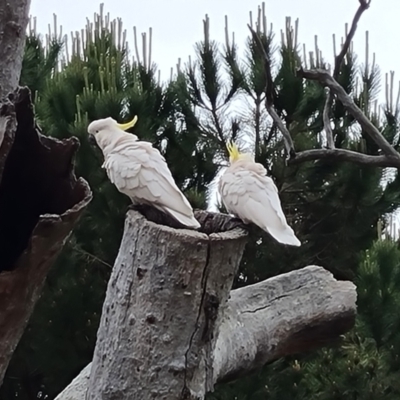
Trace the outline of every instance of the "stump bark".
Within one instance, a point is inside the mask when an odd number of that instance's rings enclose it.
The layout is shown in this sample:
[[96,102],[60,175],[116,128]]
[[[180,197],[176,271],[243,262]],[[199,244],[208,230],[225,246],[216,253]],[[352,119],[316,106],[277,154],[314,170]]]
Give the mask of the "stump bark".
[[3,144],[0,148],[0,171],[2,172],[0,184],[0,385],[14,350],[20,339],[35,305],[39,297],[48,272],[55,259],[63,247],[80,215],[90,201],[92,194],[86,181],[75,177],[73,169],[74,156],[79,146],[77,138],[71,138],[62,141],[44,136],[35,122],[33,107],[28,89],[22,88],[17,90],[0,104],[0,120],[9,121],[5,125]]
[[[207,234],[200,232],[175,229],[150,222],[141,214],[135,211],[128,211],[124,234],[119,253],[111,275],[103,308],[87,395],[87,399],[189,399],[202,398],[206,392],[212,388],[214,382],[212,363],[215,341],[218,334],[219,319],[223,316],[231,287],[241,259],[247,236],[246,232],[238,228],[229,231]],[[221,226],[229,216],[215,215],[215,225]]]

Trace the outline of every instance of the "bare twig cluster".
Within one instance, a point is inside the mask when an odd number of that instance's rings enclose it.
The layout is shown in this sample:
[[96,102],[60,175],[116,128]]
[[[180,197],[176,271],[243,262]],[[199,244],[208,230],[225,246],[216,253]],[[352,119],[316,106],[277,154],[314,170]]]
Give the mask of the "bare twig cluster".
[[[346,161],[358,164],[383,167],[391,167],[400,168],[400,155],[358,106],[339,83],[338,79],[343,61],[350,48],[360,19],[363,13],[369,8],[371,0],[359,0],[360,4],[352,22],[350,30],[346,33],[346,37],[339,54],[335,55],[334,69],[331,75],[327,69],[323,69],[320,65],[311,65],[311,69],[305,69],[301,66],[297,71],[297,76],[305,79],[317,81],[328,89],[323,114],[323,122],[326,135],[326,148],[308,150],[296,153],[289,130],[274,108],[274,89],[271,71],[271,63],[261,41],[259,34],[249,24],[248,26],[254,39],[263,55],[265,74],[267,78],[266,95],[266,108],[272,119],[282,133],[290,163],[294,164],[312,160],[327,159],[338,161]],[[345,108],[359,124],[363,130],[380,148],[382,154],[376,155],[369,155],[346,149],[335,149],[334,136],[331,126],[330,113],[334,99],[341,102]]]

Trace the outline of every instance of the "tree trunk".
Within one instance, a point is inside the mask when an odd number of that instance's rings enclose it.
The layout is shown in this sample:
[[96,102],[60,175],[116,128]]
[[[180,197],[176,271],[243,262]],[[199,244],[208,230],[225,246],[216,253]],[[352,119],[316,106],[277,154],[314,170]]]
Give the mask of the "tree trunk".
[[246,233],[226,215],[196,212],[204,233],[185,230],[175,230],[169,227],[154,224],[137,212],[130,211],[126,218],[124,234],[119,253],[109,282],[93,360],[55,400],[168,399],[203,399],[206,393],[213,390],[214,384],[231,380],[251,372],[267,363],[280,357],[320,347],[337,339],[354,325],[356,310],[356,291],[352,282],[337,282],[330,273],[320,267],[309,267],[273,278],[260,283],[231,291],[231,286],[239,264],[246,240]]
[[39,296],[49,269],[65,243],[74,225],[91,198],[91,192],[86,182],[82,179],[77,180],[73,172],[73,159],[80,143],[74,138],[61,141],[41,135],[40,130],[35,124],[33,109],[28,89],[19,89],[0,105],[3,117],[12,122],[7,125],[5,132],[6,137],[13,138],[11,148],[4,162],[4,167],[0,187],[0,385],[14,350],[20,339]]
[[[14,138],[16,120],[7,116],[7,109],[9,108],[5,100],[6,96],[13,92],[17,89],[20,77],[26,36],[26,29],[29,17],[30,0],[21,0],[5,1],[0,1],[0,99],[3,103],[3,107],[0,111],[0,183],[8,152],[10,151]],[[11,129],[6,129],[7,125],[11,125]]]
[[25,43],[26,33],[26,29],[29,19],[30,0],[4,0],[0,2],[0,99],[2,99],[15,90],[18,86],[21,72]]

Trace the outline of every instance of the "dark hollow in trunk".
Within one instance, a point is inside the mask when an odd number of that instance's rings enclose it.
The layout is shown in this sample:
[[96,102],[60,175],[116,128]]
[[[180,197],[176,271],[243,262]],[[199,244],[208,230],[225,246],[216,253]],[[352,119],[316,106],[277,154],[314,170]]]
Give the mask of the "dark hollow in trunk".
[[36,125],[29,90],[21,87],[8,97],[0,106],[0,118],[9,118],[0,149],[0,251],[0,385],[12,354],[23,332],[39,296],[48,272],[71,232],[73,227],[92,197],[88,184],[82,179],[76,179],[73,169],[73,160],[80,143],[73,137],[62,141],[42,135],[40,128]]

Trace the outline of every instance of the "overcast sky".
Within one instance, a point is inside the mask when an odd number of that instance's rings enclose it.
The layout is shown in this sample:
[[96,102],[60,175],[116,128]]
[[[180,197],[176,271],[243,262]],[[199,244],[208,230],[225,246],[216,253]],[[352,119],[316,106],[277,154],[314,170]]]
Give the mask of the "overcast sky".
[[[37,25],[40,32],[44,33],[48,32],[48,23],[53,23],[53,12],[57,15],[59,24],[63,24],[63,32],[67,33],[82,29],[85,25],[87,16],[91,21],[95,12],[99,11],[100,3],[104,3],[104,12],[110,12],[112,18],[122,17],[124,25],[128,32],[128,40],[133,50],[133,26],[137,27],[138,33],[147,32],[150,26],[153,30],[153,46],[152,59],[158,64],[164,80],[169,77],[170,68],[175,66],[179,56],[186,63],[189,54],[194,54],[193,44],[203,38],[203,19],[206,13],[210,16],[211,38],[221,42],[224,42],[224,18],[226,14],[229,19],[229,28],[235,32],[237,42],[242,49],[248,32],[249,12],[256,13],[261,1],[257,0],[240,1],[236,0],[106,0],[71,0],[65,1],[43,0],[32,0],[31,14],[37,17]],[[291,16],[293,21],[298,17],[300,22],[299,42],[307,44],[307,49],[311,50],[314,45],[314,35],[318,34],[319,43],[326,59],[332,60],[332,33],[336,34],[338,38],[344,34],[344,23],[350,22],[359,4],[358,0],[266,0],[266,11],[268,24],[273,23],[275,32],[280,35],[279,31],[284,27],[286,16]],[[399,22],[400,10],[400,0],[372,0],[370,8],[363,15],[355,38],[355,50],[364,61],[365,31],[370,31],[370,52],[376,52],[377,61],[383,73],[396,70],[395,81],[400,77],[399,64],[400,58],[398,48],[400,36]]]

